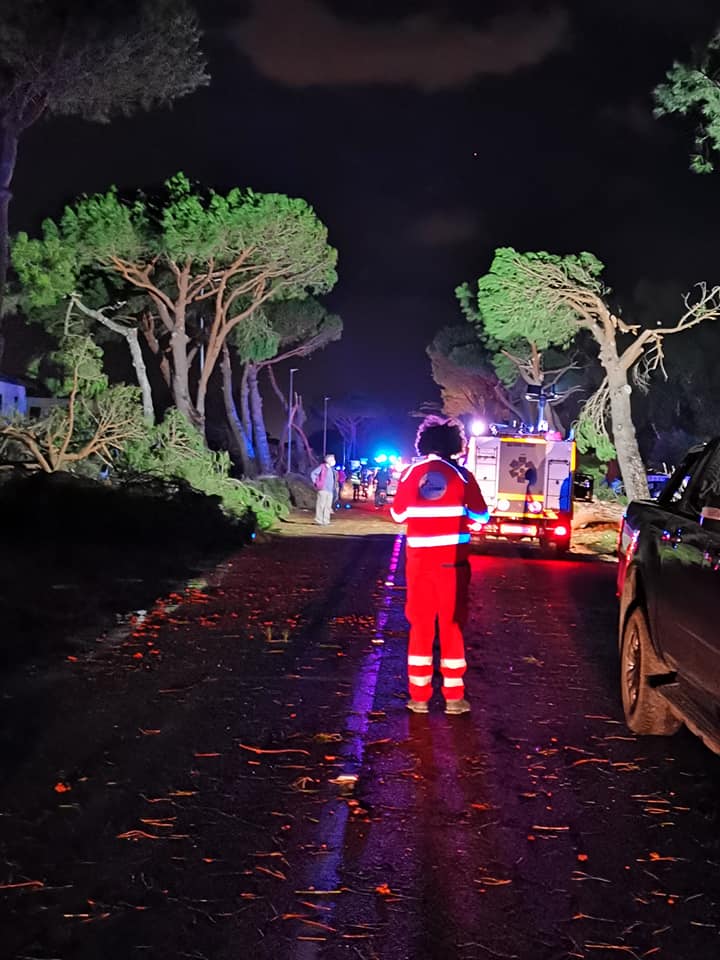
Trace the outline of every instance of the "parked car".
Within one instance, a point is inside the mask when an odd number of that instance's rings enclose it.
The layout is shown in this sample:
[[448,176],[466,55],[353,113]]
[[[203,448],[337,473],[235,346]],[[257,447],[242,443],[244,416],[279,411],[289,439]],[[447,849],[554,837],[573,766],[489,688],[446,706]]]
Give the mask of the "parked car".
[[717,598],[720,587],[720,437],[690,450],[655,501],[634,501],[628,505],[620,530],[618,584],[619,610],[620,686],[627,726],[639,734],[672,734],[684,723],[714,751],[720,753],[720,635]]

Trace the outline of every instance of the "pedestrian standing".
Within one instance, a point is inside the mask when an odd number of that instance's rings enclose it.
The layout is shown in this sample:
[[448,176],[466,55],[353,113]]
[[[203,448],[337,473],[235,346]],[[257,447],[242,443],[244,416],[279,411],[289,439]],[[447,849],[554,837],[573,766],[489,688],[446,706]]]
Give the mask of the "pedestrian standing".
[[409,710],[426,714],[432,693],[433,647],[437,622],[440,646],[440,668],[446,714],[467,713],[471,707],[465,698],[464,677],[466,669],[463,629],[467,619],[470,576],[469,554],[470,540],[469,522],[488,522],[487,506],[474,476],[454,460],[466,450],[463,426],[458,420],[429,416],[420,425],[416,440],[417,453],[422,459],[411,465],[401,476],[391,510],[392,518],[399,523],[407,522],[406,557],[407,600],[406,615],[410,625],[408,653]]
[[324,458],[324,462],[312,470],[310,477],[316,491],[316,500],[315,523],[322,525],[329,525],[334,501],[336,487],[335,456],[329,452]]
[[387,495],[390,476],[390,469],[385,466],[377,470],[375,477],[375,503],[376,509],[381,509],[387,501]]
[[335,509],[338,510],[341,508],[341,502],[343,494],[343,490],[346,479],[346,473],[343,466],[337,467],[336,476]]

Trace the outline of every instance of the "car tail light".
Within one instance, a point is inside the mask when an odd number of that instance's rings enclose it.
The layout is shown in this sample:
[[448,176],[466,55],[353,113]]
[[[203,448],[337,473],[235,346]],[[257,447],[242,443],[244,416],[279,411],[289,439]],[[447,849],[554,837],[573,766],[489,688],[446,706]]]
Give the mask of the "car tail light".
[[553,531],[553,535],[558,538],[563,538],[567,536],[569,532],[568,527],[564,525],[560,524],[555,527]]

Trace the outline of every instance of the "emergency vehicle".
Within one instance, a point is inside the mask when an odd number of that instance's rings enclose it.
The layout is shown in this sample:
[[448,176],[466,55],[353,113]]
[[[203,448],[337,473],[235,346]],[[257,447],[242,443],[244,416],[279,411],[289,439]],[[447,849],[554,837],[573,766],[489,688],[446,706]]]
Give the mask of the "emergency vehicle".
[[475,476],[488,506],[490,517],[488,524],[470,524],[474,539],[497,538],[512,540],[534,540],[544,548],[553,546],[557,554],[565,554],[570,547],[573,497],[573,483],[576,464],[576,446],[573,440],[549,439],[537,434],[471,436],[465,465]]

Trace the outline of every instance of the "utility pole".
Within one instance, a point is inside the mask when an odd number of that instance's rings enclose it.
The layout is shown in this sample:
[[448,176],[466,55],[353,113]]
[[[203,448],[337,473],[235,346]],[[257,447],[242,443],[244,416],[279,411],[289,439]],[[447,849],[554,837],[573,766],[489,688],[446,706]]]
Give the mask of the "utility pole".
[[289,475],[291,471],[292,445],[292,423],[293,401],[293,375],[299,368],[290,368],[290,380],[288,402],[288,421],[287,430],[288,434],[287,473]]
[[331,397],[325,396],[324,399],[324,407],[323,430],[323,459],[326,455],[327,451],[327,430],[328,408],[328,402]]

